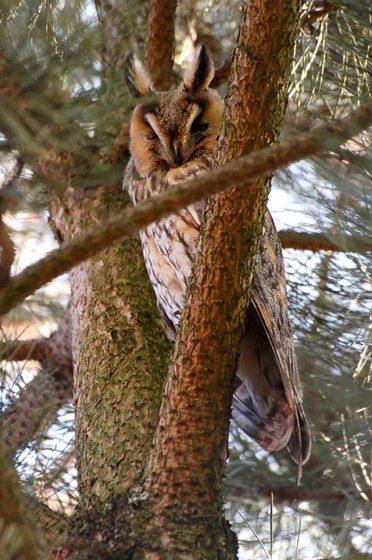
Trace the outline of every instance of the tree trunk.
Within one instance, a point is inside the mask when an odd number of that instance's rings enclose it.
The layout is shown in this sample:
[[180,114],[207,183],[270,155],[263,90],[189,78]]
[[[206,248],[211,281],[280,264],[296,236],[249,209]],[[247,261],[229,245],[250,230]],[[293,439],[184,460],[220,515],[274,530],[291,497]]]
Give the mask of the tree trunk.
[[[72,270],[70,279],[72,302],[72,349],[74,368],[74,401],[76,413],[76,446],[80,505],[77,520],[84,534],[92,537],[93,545],[98,531],[103,542],[110,540],[107,550],[108,557],[114,550],[129,550],[132,541],[128,536],[128,520],[116,513],[112,520],[113,504],[118,501],[125,504],[136,500],[141,494],[143,479],[158,413],[169,356],[170,345],[158,315],[154,295],[145,270],[140,244],[138,238],[132,238],[103,252]],[[50,207],[54,227],[63,241],[76,237],[95,225],[105,223],[110,216],[123,210],[129,202],[118,181],[114,186],[107,185],[89,190],[77,187],[68,187],[61,196],[52,196]],[[102,0],[96,3],[106,42],[105,54],[111,58],[105,77],[107,82],[106,103],[117,103],[120,96],[115,85],[119,72],[123,75],[126,54],[134,47],[128,44],[128,14],[132,14],[138,24],[146,10],[146,3],[131,2],[109,5]],[[100,127],[101,142],[109,142],[107,134],[116,135],[118,128],[115,122],[116,128]],[[92,550],[90,558],[97,558],[97,552]],[[121,162],[122,170],[126,164],[121,155]]]
[[[149,469],[149,525],[151,533],[150,544],[144,547],[144,558],[151,560],[181,558],[197,560],[233,559],[236,555],[236,545],[223,518],[222,505],[222,481],[237,354],[247,309],[254,270],[254,262],[261,236],[270,184],[268,179],[263,178],[253,183],[248,191],[238,188],[212,198],[208,205],[191,282],[163,401]],[[277,140],[283,121],[298,20],[296,4],[288,1],[274,1],[251,0],[244,5],[242,23],[234,58],[219,148],[218,164],[248,152],[255,151]]]

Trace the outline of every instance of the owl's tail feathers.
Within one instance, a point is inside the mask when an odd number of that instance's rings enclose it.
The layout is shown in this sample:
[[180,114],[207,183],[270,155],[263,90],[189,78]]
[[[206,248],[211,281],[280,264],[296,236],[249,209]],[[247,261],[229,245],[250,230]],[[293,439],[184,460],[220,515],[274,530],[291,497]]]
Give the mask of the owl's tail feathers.
[[300,467],[308,461],[311,451],[311,434],[309,426],[301,405],[298,405],[297,409],[294,428],[291,436],[288,442],[287,449],[291,457]]
[[265,451],[278,451],[286,447],[289,443],[294,427],[295,418],[293,412],[282,397],[279,402],[268,407],[266,403],[258,402],[256,397],[252,397],[243,385],[238,388],[234,393],[232,415],[234,419],[242,430],[259,444]]
[[299,466],[299,479],[301,475],[301,468],[309,458],[311,450],[311,436],[309,427],[301,405],[298,406],[296,413],[291,409],[283,396],[278,393],[268,407],[267,403],[257,402],[257,398],[253,397],[242,384],[235,392],[233,400],[232,416],[243,431],[253,439],[264,449],[269,452],[278,451],[286,447],[291,457]]

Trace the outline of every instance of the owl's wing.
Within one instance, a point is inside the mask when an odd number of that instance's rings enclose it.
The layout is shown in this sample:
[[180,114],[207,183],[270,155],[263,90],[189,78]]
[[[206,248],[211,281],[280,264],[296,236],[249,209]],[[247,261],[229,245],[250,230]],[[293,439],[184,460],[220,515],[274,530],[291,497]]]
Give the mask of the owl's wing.
[[[301,465],[307,460],[310,450],[310,434],[301,403],[301,390],[289,321],[283,260],[280,242],[270,214],[267,213],[264,233],[257,258],[251,301],[247,314],[245,330],[241,343],[236,388],[233,401],[233,416],[242,429],[265,449],[272,451],[287,447],[294,460]],[[180,286],[178,292],[184,293],[191,268],[200,224],[205,204],[201,201],[149,227],[147,233],[152,241],[150,245],[156,253],[151,260],[159,269],[152,280],[158,299],[159,307],[171,338],[174,339],[179,317],[175,315],[173,307],[180,311],[182,302],[175,301],[171,304],[175,285]],[[167,189],[181,181],[197,175],[208,166],[203,163],[198,165],[194,163],[172,170],[160,179],[152,176],[145,181],[125,181],[132,198],[137,202],[155,192]],[[167,270],[174,279],[162,278]]]
[[233,405],[233,416],[244,431],[259,442],[261,446],[268,450],[280,449],[287,446],[292,458],[299,464],[305,463],[309,456],[311,443],[309,429],[302,406],[302,394],[289,319],[283,258],[279,237],[270,214],[267,212],[264,232],[257,258],[250,306],[248,310],[245,333],[241,344],[239,365],[237,373],[240,382],[235,393]]
[[[242,429],[268,451],[275,451],[287,447],[292,458],[300,465],[304,464],[309,458],[311,447],[311,435],[302,405],[302,393],[289,318],[284,265],[281,244],[271,214],[266,211],[264,231],[256,259],[255,275],[252,288],[251,300],[247,314],[245,327],[240,349],[236,386],[233,401],[233,417]],[[205,202],[201,201],[194,206],[200,222],[204,211]]]

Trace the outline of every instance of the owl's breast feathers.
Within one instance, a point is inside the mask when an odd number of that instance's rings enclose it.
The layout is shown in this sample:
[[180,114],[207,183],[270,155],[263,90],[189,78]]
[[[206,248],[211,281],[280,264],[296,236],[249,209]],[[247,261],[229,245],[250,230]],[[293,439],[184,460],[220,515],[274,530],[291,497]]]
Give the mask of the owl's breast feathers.
[[[242,429],[268,451],[275,451],[287,447],[293,459],[300,465],[306,462],[310,453],[311,442],[309,429],[302,406],[302,395],[289,320],[283,259],[279,238],[269,212],[267,212],[264,231],[256,261],[256,269],[250,304],[247,313],[245,329],[240,348],[236,387],[233,400],[232,415]],[[174,340],[179,322],[188,281],[192,268],[201,220],[201,204],[190,206],[142,230],[140,234],[146,266],[156,295],[159,308],[170,337]],[[134,204],[148,197],[194,177],[210,167],[208,159],[189,163],[160,174],[154,173],[143,179],[137,178],[133,163],[129,163],[124,181]]]
[[[196,209],[198,205],[190,206],[157,222],[152,224],[141,230],[140,235],[146,267],[156,295],[158,306],[170,338],[174,341],[184,301],[188,280],[191,273],[200,226],[200,217]],[[139,178],[132,160],[129,162],[124,179],[124,184],[134,204],[146,199],[172,187],[181,182],[191,179],[212,166],[208,158],[203,158],[180,167],[171,169],[167,172],[155,172],[145,178]]]

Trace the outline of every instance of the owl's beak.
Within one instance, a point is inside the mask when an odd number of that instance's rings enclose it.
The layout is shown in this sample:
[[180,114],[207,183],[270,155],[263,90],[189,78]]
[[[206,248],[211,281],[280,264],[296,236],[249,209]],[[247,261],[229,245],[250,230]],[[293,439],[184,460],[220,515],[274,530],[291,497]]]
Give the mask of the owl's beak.
[[174,163],[177,165],[181,165],[183,162],[182,149],[180,145],[178,144],[177,140],[174,140],[173,143],[173,155]]

